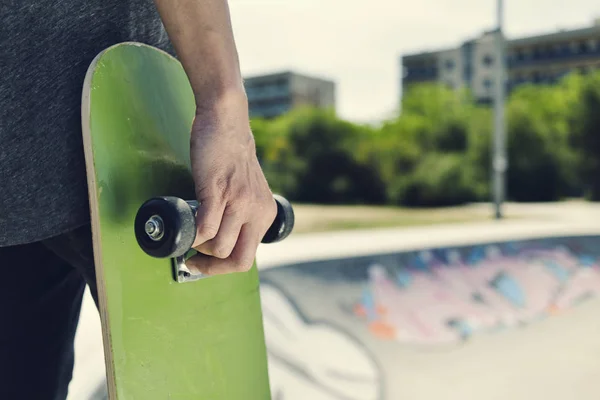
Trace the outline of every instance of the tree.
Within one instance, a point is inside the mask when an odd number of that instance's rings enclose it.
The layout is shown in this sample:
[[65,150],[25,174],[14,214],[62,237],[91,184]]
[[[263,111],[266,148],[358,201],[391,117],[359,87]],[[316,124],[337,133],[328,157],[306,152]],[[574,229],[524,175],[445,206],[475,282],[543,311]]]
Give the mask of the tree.
[[517,89],[510,97],[507,108],[508,130],[508,153],[507,190],[509,198],[516,201],[555,201],[570,195],[578,182],[576,170],[573,166],[576,159],[575,151],[570,144],[570,136],[571,132],[569,123],[571,110],[568,86],[525,85]]
[[572,118],[573,138],[573,143],[579,152],[581,177],[587,190],[587,195],[590,200],[596,201],[600,200],[600,93],[600,72],[583,77],[574,78],[570,86],[578,89],[577,102]]
[[258,122],[260,142],[263,169],[270,182],[292,200],[303,202],[329,204],[358,203],[385,204],[385,187],[373,165],[368,164],[368,157],[358,158],[355,153],[360,144],[368,142],[369,129],[339,119],[330,111],[303,107],[295,110],[271,122],[267,130]]
[[473,100],[468,90],[453,90],[443,85],[435,83],[426,83],[412,86],[403,97],[401,118],[415,119],[414,127],[418,126],[418,130],[411,132],[423,151],[430,151],[459,152],[466,151],[468,144],[467,134],[469,117],[473,107]]

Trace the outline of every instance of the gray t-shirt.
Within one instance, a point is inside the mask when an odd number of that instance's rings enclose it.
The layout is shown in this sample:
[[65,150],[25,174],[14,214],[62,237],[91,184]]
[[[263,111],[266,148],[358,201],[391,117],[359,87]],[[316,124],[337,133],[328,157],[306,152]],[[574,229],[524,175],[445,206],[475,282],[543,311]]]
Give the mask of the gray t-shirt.
[[89,210],[82,140],[80,114],[82,85],[89,64],[98,53],[117,42],[136,41],[156,46],[173,54],[173,50],[152,0],[2,0],[0,4],[0,246],[5,246],[33,242],[57,235],[89,222]]

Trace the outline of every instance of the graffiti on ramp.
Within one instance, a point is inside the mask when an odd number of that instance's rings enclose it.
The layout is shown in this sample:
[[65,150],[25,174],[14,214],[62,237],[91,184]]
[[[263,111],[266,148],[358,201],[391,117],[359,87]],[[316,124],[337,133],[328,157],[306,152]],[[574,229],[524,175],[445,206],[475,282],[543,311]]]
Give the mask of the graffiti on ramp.
[[272,396],[274,400],[380,400],[381,378],[378,369],[371,356],[367,353],[366,349],[342,331],[326,323],[309,322],[280,290],[269,284],[262,283],[261,288],[261,297],[264,323],[269,359],[269,372]]
[[[429,380],[428,373],[444,379],[460,370],[460,379],[471,380],[475,361],[482,362],[497,350],[485,344],[501,343],[503,331],[525,325],[532,328],[547,318],[560,318],[582,303],[600,308],[600,236],[537,239],[511,243],[503,242],[443,249],[437,248],[290,264],[261,271],[261,296],[273,400],[356,400],[417,398],[416,393],[429,393],[437,382]],[[519,341],[519,332],[513,331],[510,340]],[[447,367],[462,366],[448,374]],[[439,394],[426,398],[444,398]],[[508,363],[503,368],[516,368]],[[476,336],[481,340],[467,340]],[[480,396],[460,398],[486,398]]]
[[480,331],[493,331],[525,324],[559,313],[583,301],[600,293],[600,266],[596,258],[583,254],[578,255],[565,246],[549,247],[537,244],[515,248],[512,244],[481,246],[466,251],[452,250],[423,251],[415,253],[409,263],[401,268],[391,268],[375,263],[368,266],[368,283],[354,309],[356,315],[366,320],[372,333],[378,337],[410,343],[445,343],[463,340]]

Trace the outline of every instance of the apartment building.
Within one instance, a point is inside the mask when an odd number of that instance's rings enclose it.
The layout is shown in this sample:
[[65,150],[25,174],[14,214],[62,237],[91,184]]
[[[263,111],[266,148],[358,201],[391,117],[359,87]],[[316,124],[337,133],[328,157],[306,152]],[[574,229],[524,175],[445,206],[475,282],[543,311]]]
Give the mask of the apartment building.
[[[563,30],[546,34],[506,40],[507,89],[510,90],[524,83],[553,83],[565,75],[573,71],[586,72],[600,68],[600,20],[596,20],[591,26],[574,30]],[[468,87],[478,101],[487,102],[492,100],[494,81],[493,77],[495,58],[495,31],[489,31],[474,39],[463,42],[459,47],[436,51],[405,55],[400,58],[401,84],[403,91],[414,83],[435,81],[444,83],[453,88]]]
[[248,98],[250,114],[251,117],[273,118],[286,113],[296,107],[304,105],[308,105],[318,108],[327,108],[335,110],[335,85],[334,81],[304,75],[290,71],[276,73],[246,78],[244,84]]

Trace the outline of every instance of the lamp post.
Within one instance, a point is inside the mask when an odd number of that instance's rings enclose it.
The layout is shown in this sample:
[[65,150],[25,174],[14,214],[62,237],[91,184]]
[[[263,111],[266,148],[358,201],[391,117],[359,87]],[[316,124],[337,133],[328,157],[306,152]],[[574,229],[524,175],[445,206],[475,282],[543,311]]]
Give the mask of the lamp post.
[[494,64],[494,109],[492,165],[493,175],[493,195],[495,210],[495,218],[499,219],[503,218],[502,206],[505,196],[505,173],[508,165],[506,153],[505,117],[506,77],[505,70],[506,56],[505,43],[503,31],[503,0],[497,0],[497,28],[495,36],[495,45],[496,61]]

